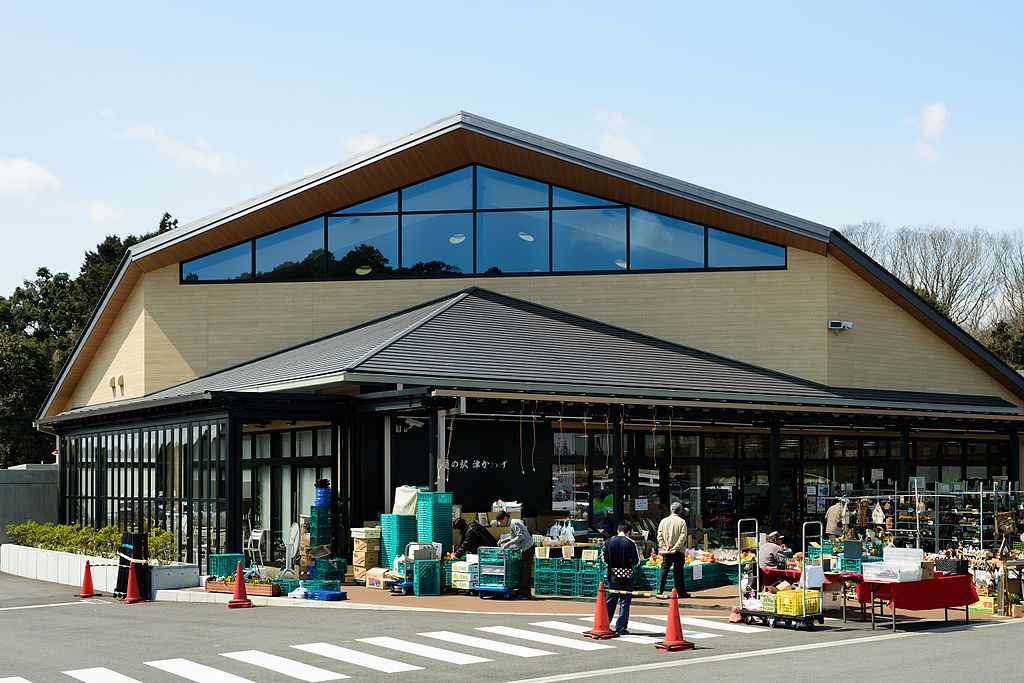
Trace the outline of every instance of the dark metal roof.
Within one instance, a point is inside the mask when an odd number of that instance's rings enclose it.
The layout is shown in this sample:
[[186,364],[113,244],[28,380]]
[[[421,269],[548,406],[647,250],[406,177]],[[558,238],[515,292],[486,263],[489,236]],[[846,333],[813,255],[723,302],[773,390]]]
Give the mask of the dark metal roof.
[[833,388],[487,290],[472,288],[330,336],[315,340],[143,397],[68,411],[63,416],[119,406],[128,409],[179,397],[226,391],[299,391],[351,382],[382,382],[499,389],[543,389],[598,395],[663,396],[789,404],[936,409],[953,407],[976,412],[1018,412],[1014,405],[995,397]]

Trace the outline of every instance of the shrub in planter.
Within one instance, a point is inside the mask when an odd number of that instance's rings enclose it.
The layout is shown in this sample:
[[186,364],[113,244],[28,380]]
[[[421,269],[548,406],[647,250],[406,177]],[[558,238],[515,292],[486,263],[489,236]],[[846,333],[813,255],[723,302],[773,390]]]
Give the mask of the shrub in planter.
[[[14,543],[23,546],[86,555],[111,558],[115,557],[121,541],[122,530],[115,526],[105,526],[98,529],[77,525],[39,524],[31,520],[22,524],[8,524],[5,531]],[[148,542],[151,559],[167,562],[176,560],[174,534],[164,529],[154,529],[149,532]]]

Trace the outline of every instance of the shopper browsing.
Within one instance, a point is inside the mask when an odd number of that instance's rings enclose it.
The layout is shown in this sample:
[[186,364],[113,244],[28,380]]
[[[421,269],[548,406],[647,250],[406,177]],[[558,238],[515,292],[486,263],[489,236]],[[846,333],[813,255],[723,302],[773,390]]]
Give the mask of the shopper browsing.
[[664,597],[668,574],[672,570],[676,589],[679,597],[684,598],[689,597],[684,584],[685,551],[687,544],[687,526],[685,521],[682,517],[683,505],[678,501],[672,503],[670,507],[671,514],[660,521],[658,528],[657,537],[659,552],[663,559],[659,577],[658,596]]
[[617,602],[619,606],[619,614],[614,630],[621,635],[628,635],[628,623],[631,600],[635,571],[641,560],[641,553],[635,542],[629,537],[632,527],[626,520],[618,524],[617,535],[606,541],[602,549],[602,554],[608,569],[608,581],[610,588],[616,591],[627,591],[623,593],[607,592],[606,599],[609,621],[612,620]]
[[833,544],[837,542],[839,537],[842,533],[848,500],[846,497],[842,497],[826,511],[825,518],[826,525],[825,532]]
[[469,522],[462,518],[455,518],[453,522],[453,529],[459,531],[461,536],[460,544],[453,553],[456,558],[462,557],[466,554],[476,554],[480,547],[493,547],[498,544],[493,535],[484,527],[475,520]]
[[510,529],[510,538],[498,543],[502,547],[509,547],[520,550],[521,555],[519,573],[519,584],[517,590],[518,597],[522,599],[528,599],[532,597],[532,587],[533,561],[535,550],[532,534],[521,519],[512,518],[504,509],[497,513],[496,518],[499,525],[508,525]]

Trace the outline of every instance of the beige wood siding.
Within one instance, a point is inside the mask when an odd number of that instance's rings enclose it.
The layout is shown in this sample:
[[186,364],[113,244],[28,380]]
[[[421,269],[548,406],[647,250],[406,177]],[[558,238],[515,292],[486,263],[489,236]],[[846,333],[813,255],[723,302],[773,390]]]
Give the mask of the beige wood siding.
[[832,256],[828,258],[828,318],[854,322],[854,329],[837,334],[828,333],[828,384],[837,387],[857,387],[1000,396],[1017,404],[1022,402],[980,368]]
[[[118,399],[142,396],[146,393],[145,376],[147,359],[145,353],[145,333],[144,287],[140,281],[127,299],[69,400],[67,409],[107,402]],[[120,387],[112,392],[109,378],[124,376],[123,394]]]

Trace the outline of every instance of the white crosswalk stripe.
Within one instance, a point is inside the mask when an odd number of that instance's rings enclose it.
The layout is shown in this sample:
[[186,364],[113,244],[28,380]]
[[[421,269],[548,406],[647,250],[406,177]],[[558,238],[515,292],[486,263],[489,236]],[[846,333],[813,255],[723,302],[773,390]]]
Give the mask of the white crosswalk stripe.
[[21,677],[7,677],[3,678],[0,678],[0,683],[32,683],[29,681]]
[[482,649],[487,651],[527,658],[556,654],[551,652],[491,639],[481,638],[469,635],[464,635],[448,631],[423,632],[418,635],[464,646]]
[[[554,621],[532,622],[531,625],[534,626],[578,634],[582,637],[582,633],[586,630],[585,628],[573,623]],[[618,636],[614,642],[624,642],[645,645],[651,645],[664,639],[647,636],[630,634]]]
[[62,673],[85,683],[140,683],[137,679],[132,678],[103,667],[66,671]]
[[463,653],[386,636],[378,637],[356,639],[361,642],[412,654],[453,664],[462,665],[488,662],[493,660]]
[[[681,617],[680,622],[685,625],[728,632],[748,634],[770,632],[766,629],[740,624],[730,623],[724,620],[720,621],[693,617]],[[653,620],[664,621],[668,620],[666,616],[646,616],[645,614],[644,618]]]
[[221,654],[222,656],[263,668],[304,681],[314,683],[346,679],[348,676],[283,657],[255,650],[248,650]]
[[192,681],[196,683],[252,683],[248,679],[182,658],[145,662],[147,665]]
[[344,662],[386,673],[397,673],[421,670],[421,667],[325,643],[321,642],[291,646],[297,649]]
[[[666,627],[662,625],[653,625],[638,621],[634,617],[630,617],[628,624],[628,630],[634,632],[652,634],[665,635]],[[716,634],[694,631],[690,631],[683,629],[683,637],[687,639],[702,639],[719,637],[722,634]],[[592,617],[580,617],[582,621],[590,622]],[[652,619],[656,619],[659,617],[651,617],[645,614],[644,618]]]
[[477,630],[509,637],[579,650],[591,651],[614,648],[612,646],[582,639],[576,640],[529,630],[504,626],[490,626],[486,627],[477,627]]

